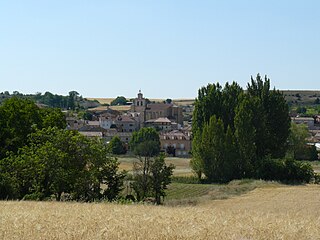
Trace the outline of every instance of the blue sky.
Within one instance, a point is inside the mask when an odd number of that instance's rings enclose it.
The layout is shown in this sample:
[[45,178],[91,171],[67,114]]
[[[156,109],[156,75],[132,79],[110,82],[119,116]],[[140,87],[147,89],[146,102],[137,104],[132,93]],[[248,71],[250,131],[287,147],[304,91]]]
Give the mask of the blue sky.
[[267,74],[273,86],[279,89],[319,89],[320,51],[320,1],[316,0],[254,0],[192,0],[126,0],[37,0],[1,0],[0,8],[0,91],[19,91],[25,93],[48,92],[66,94],[73,89],[86,97],[114,97],[121,95],[133,98],[140,88],[145,96],[151,98],[195,98],[199,88],[213,82],[237,81],[244,88],[252,75]]

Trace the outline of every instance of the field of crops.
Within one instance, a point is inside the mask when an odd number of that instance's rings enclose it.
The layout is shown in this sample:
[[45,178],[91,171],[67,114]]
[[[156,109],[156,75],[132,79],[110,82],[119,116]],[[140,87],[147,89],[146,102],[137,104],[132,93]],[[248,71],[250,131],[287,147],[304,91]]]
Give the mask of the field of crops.
[[[192,171],[189,165],[190,159],[188,158],[168,157],[165,159],[167,165],[171,163],[175,165],[174,174],[176,176],[188,176],[192,175]],[[120,163],[120,167],[119,165],[120,170],[132,171],[134,161],[138,161],[138,159],[134,157],[122,156],[121,155],[118,159]]]
[[48,202],[17,202],[7,201],[0,202],[0,239],[101,239],[238,239],[286,239],[291,240],[300,239],[320,239],[320,210],[319,206],[320,198],[320,186],[316,185],[306,186],[277,186],[258,188],[245,194],[224,200],[209,200],[195,206],[182,206],[178,207],[141,205],[126,205],[99,203],[70,203]]

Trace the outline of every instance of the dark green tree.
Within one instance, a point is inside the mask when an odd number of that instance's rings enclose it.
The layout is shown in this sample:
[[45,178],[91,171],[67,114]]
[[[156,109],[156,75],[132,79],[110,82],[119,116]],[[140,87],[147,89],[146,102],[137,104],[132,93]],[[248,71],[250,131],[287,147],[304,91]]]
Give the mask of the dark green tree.
[[276,90],[270,90],[270,81],[267,77],[263,80],[258,73],[256,79],[251,78],[251,84],[248,85],[248,89],[245,93],[237,83],[227,84],[223,88],[218,84],[210,84],[206,87],[200,88],[195,104],[195,109],[193,113],[193,145],[191,166],[200,179],[203,173],[209,181],[218,181],[223,182],[242,177],[254,177],[258,175],[258,169],[266,157],[270,155],[273,158],[280,158],[285,155],[287,148],[287,139],[289,134],[290,120],[288,106],[284,98],[283,94]]
[[161,204],[161,197],[165,197],[166,196],[165,189],[167,189],[167,184],[168,186],[171,182],[171,177],[173,173],[173,169],[175,168],[173,164],[170,164],[168,167],[165,162],[165,158],[164,154],[162,154],[157,157],[154,160],[151,165],[151,183],[153,192],[153,196],[155,197],[156,204]]
[[66,120],[65,114],[58,108],[45,108],[39,110],[41,115],[42,121],[42,127],[45,128],[52,127],[56,127],[60,129],[65,129],[67,125]]
[[287,149],[287,139],[289,135],[290,124],[291,120],[289,116],[289,108],[283,95],[280,91],[274,89],[270,91],[270,81],[265,75],[264,81],[258,73],[256,79],[251,78],[251,84],[248,84],[247,92],[250,97],[255,97],[259,99],[260,111],[258,114],[265,115],[264,119],[265,123],[257,127],[257,133],[257,137],[264,140],[257,146],[257,150],[260,154],[260,158],[266,156],[270,154],[272,158],[280,158],[285,156]]
[[121,140],[119,136],[114,136],[108,144],[108,149],[112,154],[121,155],[119,154],[124,154],[126,153],[126,149],[124,144]]
[[16,98],[18,97],[13,97],[6,100],[0,107],[0,159],[4,157],[7,154],[5,153],[10,151],[17,152],[18,149],[26,144],[28,134],[34,132],[36,128],[42,126],[42,118],[38,107],[31,100]]
[[254,120],[254,108],[255,110],[254,102],[247,96],[243,96],[242,100],[239,104],[236,109],[236,115],[234,120],[235,128],[235,138],[237,143],[238,157],[240,159],[239,172],[241,177],[245,177],[249,178],[253,176],[255,167],[257,167],[256,162],[257,160],[255,138],[256,140],[256,132]]
[[160,142],[159,135],[154,128],[141,128],[138,132],[134,132],[132,138],[130,142],[130,147],[137,157],[138,161],[134,163],[134,170],[135,180],[133,184],[132,184],[137,196],[137,200],[139,201],[151,196],[156,198],[156,202],[160,202],[160,196],[163,196],[163,190],[168,183],[167,180],[168,173],[172,166],[168,167],[164,166],[164,162],[163,157],[157,158],[160,151]]
[[[109,156],[106,145],[97,139],[92,140],[85,137],[74,131],[62,130],[55,128],[49,128],[36,131],[29,136],[29,144],[19,149],[18,154],[12,154],[8,157],[0,161],[1,174],[9,174],[9,179],[14,179],[18,187],[18,199],[25,198],[40,199],[45,199],[54,195],[57,200],[60,200],[62,193],[68,193],[73,200],[92,201],[99,199],[106,198],[110,200],[116,197],[120,191],[124,175],[118,172],[118,163],[116,159]],[[106,189],[102,189],[102,185],[108,186]]]
[[117,98],[113,100],[110,104],[113,106],[118,105],[126,105],[127,103],[127,99],[123,96],[118,96]]

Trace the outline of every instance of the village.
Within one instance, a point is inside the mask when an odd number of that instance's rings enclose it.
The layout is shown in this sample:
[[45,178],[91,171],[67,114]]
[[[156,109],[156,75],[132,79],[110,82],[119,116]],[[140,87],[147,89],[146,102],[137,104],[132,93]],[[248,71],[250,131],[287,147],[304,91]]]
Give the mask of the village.
[[102,108],[90,110],[93,116],[92,120],[88,120],[80,119],[75,116],[67,117],[68,130],[77,130],[83,135],[89,137],[95,137],[102,138],[107,144],[114,136],[118,136],[125,145],[127,150],[129,150],[129,144],[133,132],[137,131],[143,127],[154,127],[159,133],[161,145],[161,151],[173,156],[182,157],[187,157],[190,155],[192,139],[191,136],[191,121],[185,121],[184,113],[187,112],[190,116],[190,106],[184,108],[173,103],[163,102],[155,102],[149,103],[140,90],[136,98],[135,98],[125,106],[122,106],[121,110],[113,110],[109,105]]
[[[171,156],[178,157],[191,157],[192,143],[192,113],[194,104],[190,104],[178,105],[173,102],[160,101],[156,102],[154,101],[150,102],[143,94],[140,89],[137,95],[132,101],[128,102],[123,106],[101,106],[97,108],[88,109],[92,114],[92,120],[85,120],[75,116],[67,116],[67,128],[71,130],[77,130],[83,135],[91,138],[96,137],[103,139],[107,144],[114,136],[118,136],[124,144],[127,151],[130,151],[129,144],[133,132],[137,131],[143,127],[151,127],[156,129],[159,134],[161,145],[161,151]],[[307,140],[308,145],[314,145],[319,152],[320,148],[320,115],[315,115],[311,117],[301,116],[293,111],[290,115],[292,122],[299,124],[304,124],[307,128],[309,132],[309,136]]]

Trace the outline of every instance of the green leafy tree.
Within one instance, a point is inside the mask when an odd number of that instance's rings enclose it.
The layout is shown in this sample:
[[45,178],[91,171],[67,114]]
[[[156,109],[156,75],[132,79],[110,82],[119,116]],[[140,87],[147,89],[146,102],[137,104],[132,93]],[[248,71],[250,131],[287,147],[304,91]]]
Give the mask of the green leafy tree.
[[201,181],[204,170],[204,164],[203,160],[201,156],[201,136],[202,138],[200,131],[198,131],[194,133],[193,140],[192,153],[192,157],[190,161],[190,166],[192,170],[197,176],[200,181]]
[[12,97],[4,102],[0,107],[0,159],[4,157],[8,151],[17,152],[18,149],[26,144],[28,134],[32,133],[38,127],[42,125],[42,120],[41,116],[39,112],[39,108],[30,100],[17,98],[18,97]]
[[60,129],[65,129],[67,125],[66,120],[66,118],[63,112],[58,108],[43,108],[45,109],[40,109],[40,112],[42,120],[42,127],[45,128],[52,127],[56,127]]
[[306,107],[298,106],[296,111],[298,112],[296,113],[302,114],[306,114],[307,110],[307,108]]
[[253,176],[254,172],[254,168],[257,166],[255,162],[257,160],[255,140],[256,136],[256,131],[254,121],[254,111],[255,107],[253,101],[249,98],[247,96],[243,96],[242,100],[236,109],[236,115],[234,120],[235,124],[235,134],[238,150],[238,156],[241,160],[239,167],[240,175],[241,177],[245,177],[249,178]]
[[168,186],[171,182],[171,177],[173,173],[173,169],[175,168],[173,164],[170,164],[168,167],[165,163],[165,159],[164,154],[162,154],[157,157],[156,157],[152,163],[150,168],[151,170],[151,183],[154,197],[155,197],[156,204],[161,204],[161,197],[165,197],[166,196],[165,189],[167,189],[167,184]]
[[[105,198],[111,200],[117,196],[121,190],[122,182],[124,175],[118,172],[118,163],[115,158],[109,157],[106,145],[97,139],[92,140],[85,137],[74,131],[63,130],[55,128],[48,128],[37,131],[29,136],[29,144],[19,149],[18,154],[12,154],[8,157],[0,161],[0,165],[1,173],[8,173],[11,179],[15,179],[18,186],[19,199],[25,198],[31,195],[36,196],[36,199],[45,199],[54,195],[57,200],[60,200],[62,193],[69,193],[73,200],[90,201]],[[102,185],[108,186],[106,189],[102,189]]]
[[263,142],[260,142],[261,145],[257,146],[257,150],[260,154],[261,158],[270,154],[274,158],[280,158],[285,156],[287,149],[287,139],[289,135],[290,124],[291,120],[289,116],[289,108],[283,95],[280,91],[274,89],[270,91],[270,81],[265,75],[264,81],[258,73],[256,79],[251,78],[251,84],[248,84],[247,92],[250,97],[257,97],[259,100],[260,107],[257,108],[263,113],[257,113],[265,115],[265,125],[257,126],[257,132],[259,133],[258,138],[263,139]]
[[200,88],[195,104],[195,109],[193,113],[193,145],[191,166],[200,178],[203,172],[209,181],[218,181],[223,182],[242,177],[253,177],[258,176],[258,169],[266,157],[270,155],[273,158],[280,158],[285,155],[287,148],[287,139],[289,134],[290,120],[288,106],[282,93],[274,89],[270,91],[270,81],[267,77],[263,80],[258,73],[256,79],[251,78],[251,81],[246,92],[243,91],[237,83],[227,84],[223,88],[218,84],[210,84],[206,87]]
[[127,99],[123,96],[118,96],[117,98],[113,100],[110,104],[112,105],[110,106],[121,105],[126,105],[127,103]]
[[114,136],[111,140],[108,145],[108,148],[110,152],[117,155],[124,154],[126,153],[126,149],[123,142],[121,140],[119,136]]
[[132,186],[136,193],[137,197],[139,201],[151,196],[155,197],[157,203],[160,203],[160,198],[164,193],[163,191],[169,182],[169,175],[171,176],[173,167],[171,166],[168,167],[164,165],[163,155],[162,157],[157,157],[160,151],[160,141],[159,136],[155,129],[151,128],[141,128],[138,132],[134,132],[132,138],[130,142],[130,147],[137,157],[138,161],[134,163],[134,170],[135,180]]

